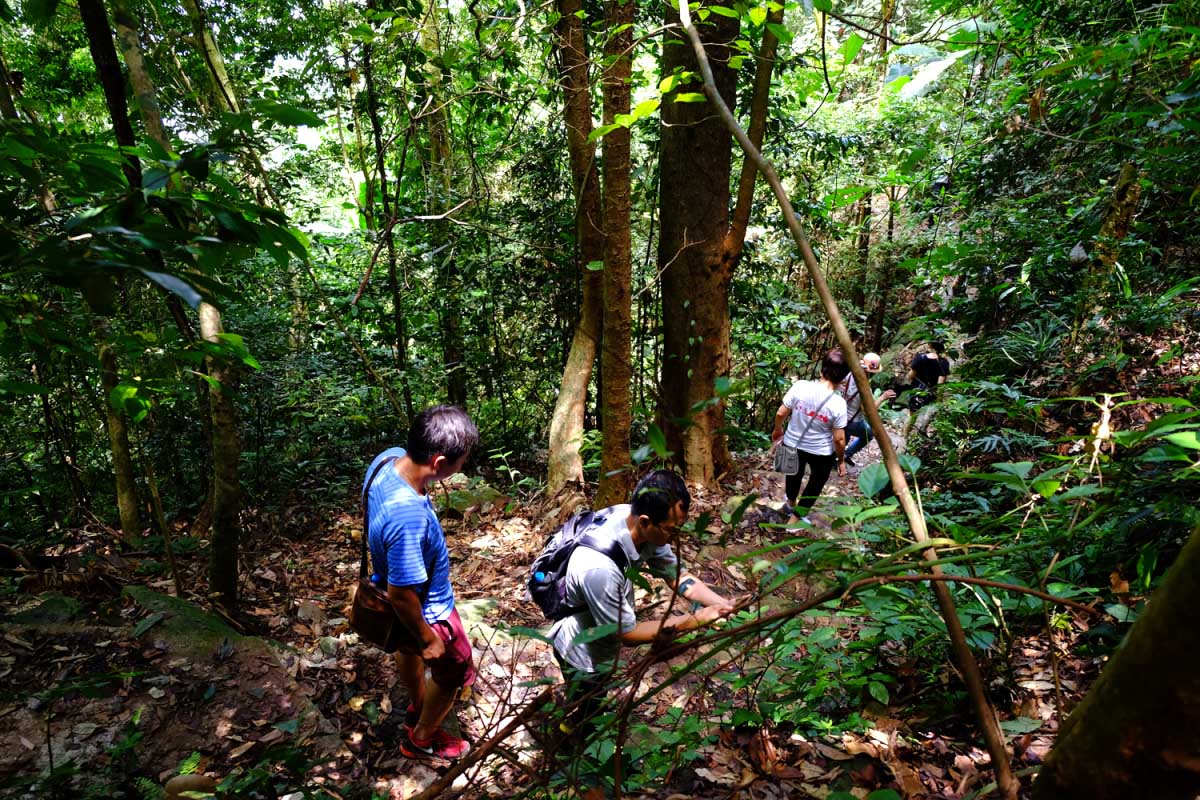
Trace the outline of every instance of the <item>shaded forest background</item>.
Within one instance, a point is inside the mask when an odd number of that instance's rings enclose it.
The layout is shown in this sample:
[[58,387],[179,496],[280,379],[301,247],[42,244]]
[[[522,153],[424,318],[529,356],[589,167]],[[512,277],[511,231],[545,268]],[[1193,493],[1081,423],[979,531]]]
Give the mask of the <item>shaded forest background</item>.
[[[485,442],[442,509],[473,533],[472,511],[527,520],[525,549],[538,546],[565,486],[604,504],[621,500],[641,468],[676,464],[708,500],[699,541],[725,547],[772,488],[745,475],[762,458],[778,399],[837,339],[776,203],[713,112],[672,7],[630,3],[340,3],[0,2],[0,430],[0,528],[6,620],[42,593],[72,597],[71,579],[113,574],[121,586],[156,583],[254,633],[255,577],[283,542],[324,545],[351,561],[350,526],[363,467],[382,448],[401,441],[414,410],[444,401],[468,408]],[[1106,612],[1101,623],[1001,588],[954,586],[964,634],[1011,735],[1054,732],[1065,711],[1061,684],[1048,719],[1032,719],[1011,678],[1022,637],[1038,636],[1048,657],[1106,661],[1159,587],[1198,522],[1200,280],[1196,273],[1200,21],[1195,3],[805,1],[797,4],[703,3],[692,9],[715,67],[717,89],[777,169],[857,348],[885,355],[877,390],[902,380],[910,357],[930,340],[946,340],[954,368],[931,422],[904,441],[905,465],[941,558],[926,556],[895,507],[870,499],[888,480],[875,465],[827,512],[829,539],[799,542],[772,528],[742,564],[763,599],[793,580],[838,581],[929,571],[1047,591]],[[853,626],[798,614],[774,638],[767,660],[705,687],[731,724],[811,734],[860,730],[869,705],[966,707],[942,618],[925,586],[885,582],[857,591]],[[680,761],[654,762],[651,749],[631,788],[667,792]],[[65,702],[81,689],[63,674],[40,702]],[[678,730],[717,737],[689,712],[674,718]],[[8,674],[31,656],[18,648],[0,667]]]

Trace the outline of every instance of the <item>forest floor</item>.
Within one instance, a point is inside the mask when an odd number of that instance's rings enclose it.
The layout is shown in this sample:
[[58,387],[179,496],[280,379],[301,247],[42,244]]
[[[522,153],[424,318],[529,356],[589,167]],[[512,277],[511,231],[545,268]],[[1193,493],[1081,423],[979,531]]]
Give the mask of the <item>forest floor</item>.
[[[244,549],[241,615],[225,619],[173,597],[170,577],[147,578],[137,554],[118,555],[108,530],[82,530],[53,556],[57,569],[26,579],[25,591],[1,596],[0,676],[8,688],[0,698],[0,796],[47,796],[45,781],[35,791],[31,782],[56,767],[58,785],[106,786],[136,797],[182,770],[234,778],[245,794],[268,783],[295,787],[304,778],[340,796],[361,796],[363,786],[382,796],[410,797],[445,774],[446,764],[406,761],[396,750],[406,700],[389,656],[358,642],[345,625],[345,610],[356,575],[360,519],[350,495],[343,510],[329,518],[297,508],[287,527],[298,534],[267,536]],[[867,724],[857,731],[815,738],[781,728],[752,730],[716,723],[714,740],[700,746],[701,759],[673,772],[668,784],[641,797],[824,798],[837,791],[861,798],[883,788],[909,799],[974,797],[989,780],[988,758],[966,704],[937,703],[960,684],[949,664],[940,676],[919,675],[900,647],[885,658],[895,680],[887,706],[872,700],[861,713]],[[476,744],[487,740],[514,718],[524,702],[546,688],[537,679],[560,676],[547,644],[507,634],[512,626],[543,627],[539,609],[522,599],[527,567],[547,534],[575,508],[570,498],[514,498],[490,487],[460,483],[445,492],[450,509],[442,514],[453,560],[452,582],[475,649],[480,677],[450,723]],[[993,652],[983,666],[1011,740],[1016,770],[1038,765],[1053,742],[1061,709],[1076,704],[1098,672],[1099,663],[1070,655],[1089,626],[1074,616],[1070,629],[1013,631],[1007,659]],[[795,533],[780,531],[782,486],[762,454],[742,459],[717,492],[695,496],[692,515],[713,511],[713,543],[681,549],[684,563],[729,597],[755,590],[754,576],[732,559]],[[456,781],[467,797],[511,797],[541,774],[535,726],[519,727],[499,750]],[[653,722],[671,708],[704,703],[695,677],[672,685],[632,713]],[[813,537],[834,536],[824,513],[841,497],[859,493],[854,471],[844,478],[833,477],[815,511]],[[751,493],[758,496],[735,530],[722,529],[719,512]],[[195,554],[180,557],[184,588],[203,585],[204,559]],[[812,589],[802,581],[786,585],[773,604],[804,600]],[[645,674],[644,687],[666,678],[671,664],[657,664]],[[880,459],[874,442],[859,455],[859,467]],[[854,637],[854,623],[838,625],[837,636]],[[1058,655],[1056,696],[1050,649]]]

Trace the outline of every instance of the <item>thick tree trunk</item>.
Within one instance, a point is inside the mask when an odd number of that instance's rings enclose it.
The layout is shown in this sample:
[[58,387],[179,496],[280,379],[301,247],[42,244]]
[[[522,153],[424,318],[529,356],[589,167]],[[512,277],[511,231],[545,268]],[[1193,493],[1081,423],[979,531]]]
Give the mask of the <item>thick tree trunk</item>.
[[[631,239],[630,222],[631,200],[631,135],[628,127],[618,127],[604,137],[603,181],[603,214],[605,235],[603,285],[604,302],[601,391],[603,443],[601,457],[601,476],[595,502],[601,507],[626,501],[632,482],[630,454],[632,364],[631,359]],[[608,0],[605,5],[607,34],[603,83],[603,123],[611,125],[617,115],[630,113],[631,95],[630,81],[633,53],[633,28],[635,4],[629,0]]]
[[[711,486],[730,461],[724,429],[725,403],[717,394],[716,381],[730,372],[730,327],[728,301],[733,262],[725,257],[725,239],[729,224],[729,214],[732,138],[708,103],[679,103],[669,99],[662,107],[659,267],[661,275],[664,352],[659,395],[659,421],[688,480]],[[737,37],[738,20],[713,14],[703,34],[719,92],[733,106],[737,74],[727,65],[731,51],[725,44]],[[695,73],[698,69],[694,54],[681,34],[667,34],[664,42],[662,75],[670,75],[678,68]],[[678,26],[677,12],[667,9],[666,25]]]
[[[125,94],[125,84],[120,68],[106,11],[101,0],[79,0],[78,7],[88,40],[90,51],[105,98],[116,140],[122,147],[134,147],[135,137],[129,117]],[[122,168],[130,186],[137,187],[141,185],[140,163],[136,155],[127,152]]]
[[869,339],[871,349],[878,351],[882,350],[884,326],[888,305],[891,301],[890,293],[895,271],[895,259],[890,246],[894,236],[895,216],[895,189],[889,188],[885,193],[888,203],[888,213],[885,237],[886,246],[881,267],[876,304],[871,321]]
[[586,400],[601,330],[603,287],[603,271],[589,269],[587,265],[604,259],[604,239],[599,178],[595,162],[596,147],[587,140],[592,130],[590,68],[584,22],[578,15],[582,8],[582,0],[558,0],[559,19],[556,40],[564,99],[564,117],[576,207],[575,229],[577,266],[583,284],[579,313],[550,426],[549,446],[548,487],[553,494],[570,481],[584,481],[580,446],[584,429]]
[[1060,735],[1033,787],[1034,800],[1127,800],[1132,797],[1158,800],[1190,800],[1200,794],[1200,670],[1195,669],[1200,656],[1200,528],[1196,529],[1141,615],[1090,691],[1062,726]]
[[2,52],[0,52],[0,116],[6,119],[15,120],[19,118],[11,90],[11,78]]
[[866,309],[866,279],[869,272],[870,237],[872,221],[872,194],[868,193],[865,197],[858,201],[855,221],[856,233],[856,246],[857,262],[855,266],[857,277],[853,282],[852,301],[855,308],[860,312]]

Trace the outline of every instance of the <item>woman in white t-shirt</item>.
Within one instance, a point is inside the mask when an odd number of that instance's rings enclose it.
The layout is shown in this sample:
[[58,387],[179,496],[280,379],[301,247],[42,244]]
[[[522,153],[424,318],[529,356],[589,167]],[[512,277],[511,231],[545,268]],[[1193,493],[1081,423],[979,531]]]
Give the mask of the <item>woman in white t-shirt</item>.
[[[820,381],[797,381],[785,395],[776,415],[772,441],[776,448],[775,469],[785,475],[785,494],[794,520],[799,517],[808,522],[806,514],[820,494],[835,464],[839,475],[846,475],[844,459],[847,406],[837,388],[849,372],[849,368],[840,349],[832,349],[822,359]],[[801,493],[801,486],[807,466],[809,478]],[[788,419],[786,433],[783,426]]]

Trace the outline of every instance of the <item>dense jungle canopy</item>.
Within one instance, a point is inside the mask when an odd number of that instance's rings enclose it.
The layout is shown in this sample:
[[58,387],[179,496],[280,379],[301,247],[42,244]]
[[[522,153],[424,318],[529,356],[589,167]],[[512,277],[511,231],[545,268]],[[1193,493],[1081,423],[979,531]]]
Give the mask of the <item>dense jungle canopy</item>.
[[[976,798],[1194,798],[1200,795],[1200,272],[1200,4],[1061,0],[702,0],[689,6],[627,0],[324,0],[0,0],[0,722],[0,796],[27,797],[316,797]],[[346,628],[363,531],[359,494],[368,462],[404,438],[416,412],[442,402],[467,409],[483,442],[462,473],[431,493],[449,540],[453,583],[481,676],[450,722],[473,746],[457,767],[397,757],[405,699],[391,661]],[[692,488],[692,517],[675,546],[683,562],[739,605],[724,623],[623,658],[599,731],[570,759],[560,752],[561,677],[524,584],[547,535],[577,509],[624,503],[637,476],[662,465],[680,470]],[[808,523],[791,522],[770,457],[772,425],[783,394],[840,346],[864,395],[908,384],[909,364],[932,342],[944,342],[951,373],[931,406],[865,402],[876,441],[827,486]],[[639,603],[662,613],[671,593],[639,581]],[[878,375],[858,367],[868,350],[883,356]]]

